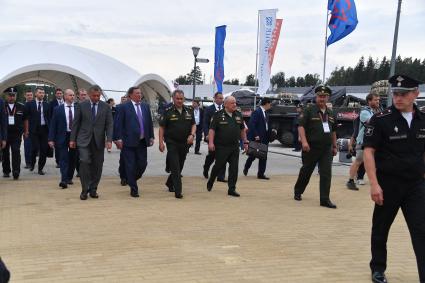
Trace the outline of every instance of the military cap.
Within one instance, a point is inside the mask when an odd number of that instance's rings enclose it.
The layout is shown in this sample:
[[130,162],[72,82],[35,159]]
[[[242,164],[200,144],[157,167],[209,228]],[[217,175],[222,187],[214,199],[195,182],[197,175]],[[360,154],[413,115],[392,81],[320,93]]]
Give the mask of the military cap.
[[3,92],[11,96],[15,96],[17,93],[17,92],[16,88],[10,87],[8,88]]
[[316,95],[331,95],[332,93],[331,89],[328,86],[320,85],[316,87],[315,90]]
[[422,82],[405,75],[401,75],[397,74],[389,78],[389,82],[391,86],[391,90],[394,92],[399,92],[403,93],[415,90]]

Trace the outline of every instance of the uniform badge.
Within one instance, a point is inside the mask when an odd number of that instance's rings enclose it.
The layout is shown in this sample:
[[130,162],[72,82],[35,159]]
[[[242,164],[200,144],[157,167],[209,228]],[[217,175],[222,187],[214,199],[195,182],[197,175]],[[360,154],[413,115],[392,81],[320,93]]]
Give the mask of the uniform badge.
[[394,128],[395,133],[398,133],[398,127],[396,125]]
[[396,78],[397,82],[397,86],[400,87],[401,87],[401,82],[405,79],[403,77],[399,76]]
[[367,127],[366,127],[364,135],[367,136],[372,136],[373,134],[374,127],[369,126]]

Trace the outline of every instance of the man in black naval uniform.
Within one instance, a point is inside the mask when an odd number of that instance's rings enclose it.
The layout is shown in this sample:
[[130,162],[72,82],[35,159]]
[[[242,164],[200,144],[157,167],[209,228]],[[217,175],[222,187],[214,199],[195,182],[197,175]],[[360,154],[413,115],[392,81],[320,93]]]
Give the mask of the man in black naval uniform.
[[228,196],[240,197],[239,192],[236,192],[236,185],[238,174],[239,152],[239,147],[240,139],[242,139],[244,143],[244,149],[247,150],[248,146],[243,118],[241,113],[236,110],[236,99],[232,96],[228,96],[224,101],[224,109],[214,113],[210,126],[209,133],[209,143],[208,147],[210,152],[215,152],[215,163],[212,169],[207,185],[207,190],[211,191],[215,180],[220,171],[225,167],[226,163],[229,163],[228,190]]
[[165,110],[165,113],[161,116],[159,124],[159,149],[162,153],[165,150],[164,139],[167,146],[167,159],[171,173],[166,181],[166,185],[170,192],[175,192],[175,197],[179,199],[183,198],[182,191],[181,172],[183,168],[189,146],[193,144],[196,130],[196,125],[192,108],[184,105],[184,92],[181,90],[175,90],[172,95],[173,104]]
[[405,75],[394,75],[389,80],[393,95],[393,105],[385,110],[374,115],[366,127],[364,139],[364,161],[370,184],[370,195],[375,204],[372,222],[371,248],[372,258],[370,264],[372,275],[372,281],[379,283],[387,282],[384,273],[386,269],[387,253],[386,245],[390,227],[400,207],[403,213],[409,229],[419,272],[420,282],[425,282],[425,182],[424,178],[425,170],[424,158],[425,148],[425,113],[418,110],[414,102],[419,94],[418,86],[420,82]]
[[[16,180],[18,179],[20,174],[21,154],[20,149],[24,128],[25,110],[25,106],[20,103],[16,103],[16,96],[17,94],[15,88],[9,88],[5,91],[7,94],[6,98],[7,100],[5,106],[5,112],[7,124],[7,140],[5,148],[3,150],[3,160],[2,164],[3,170],[3,177],[9,178],[12,171],[13,178]],[[12,162],[12,168],[11,170],[10,154],[11,150]]]
[[316,103],[306,108],[300,120],[298,129],[302,146],[302,164],[297,181],[294,187],[294,199],[298,201],[302,201],[302,196],[309,181],[312,173],[317,164],[319,165],[320,183],[320,206],[331,208],[336,208],[336,205],[331,202],[329,198],[332,173],[332,162],[333,158],[336,154],[336,127],[333,113],[326,105],[331,94],[331,89],[326,86],[319,86],[315,88],[316,98]]

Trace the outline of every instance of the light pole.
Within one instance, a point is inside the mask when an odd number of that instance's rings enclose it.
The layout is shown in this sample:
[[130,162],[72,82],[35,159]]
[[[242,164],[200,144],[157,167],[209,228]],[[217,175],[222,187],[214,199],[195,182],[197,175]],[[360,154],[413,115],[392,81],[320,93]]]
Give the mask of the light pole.
[[195,97],[196,82],[196,78],[195,73],[196,75],[196,69],[197,57],[199,53],[200,48],[198,47],[192,47],[192,51],[194,56],[194,62],[193,77],[193,88],[192,99],[196,98]]
[[[390,72],[390,77],[394,75],[395,74],[396,56],[397,48],[398,34],[401,10],[402,0],[398,0],[398,5],[396,21],[394,34],[393,45],[391,61]],[[387,107],[391,106],[392,104],[392,96],[391,89],[389,86],[388,90]]]

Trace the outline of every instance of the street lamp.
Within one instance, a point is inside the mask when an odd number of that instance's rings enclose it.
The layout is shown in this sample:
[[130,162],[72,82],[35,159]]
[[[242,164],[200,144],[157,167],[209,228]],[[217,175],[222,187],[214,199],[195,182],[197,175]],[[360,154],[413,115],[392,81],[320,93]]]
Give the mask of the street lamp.
[[192,99],[196,98],[195,97],[196,81],[196,75],[195,77],[196,71],[196,66],[197,60],[196,60],[199,53],[200,49],[199,47],[192,47],[192,51],[194,56],[194,61],[193,78],[193,88]]

